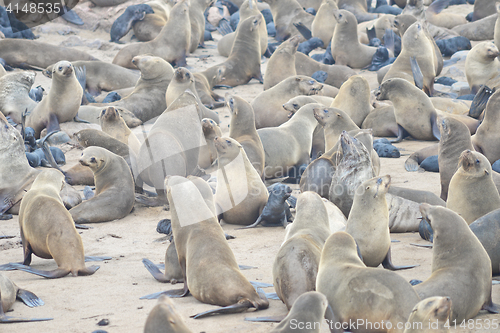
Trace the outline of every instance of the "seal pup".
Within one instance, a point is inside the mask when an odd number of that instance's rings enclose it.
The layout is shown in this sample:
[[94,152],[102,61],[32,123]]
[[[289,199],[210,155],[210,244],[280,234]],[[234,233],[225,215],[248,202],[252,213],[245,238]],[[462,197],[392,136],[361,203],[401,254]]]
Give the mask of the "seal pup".
[[500,69],[500,61],[498,57],[500,53],[498,46],[490,42],[485,41],[477,44],[468,52],[465,63],[465,72],[470,89],[472,94],[476,94],[478,91],[481,85],[486,85],[491,88],[498,87],[500,84],[500,77],[498,73]]
[[264,177],[265,156],[264,149],[262,142],[257,132],[255,125],[255,117],[253,109],[250,103],[249,103],[242,98],[231,94],[226,94],[225,99],[231,114],[231,119],[229,129],[229,136],[239,142],[239,143],[243,148],[250,162],[262,178]]
[[[64,176],[59,170],[49,169],[41,172],[34,181],[30,189],[24,196],[22,200],[19,215],[19,221],[24,257],[23,265],[17,264],[11,264],[17,269],[21,270],[48,278],[62,278],[70,273],[75,276],[80,275],[93,275],[99,266],[85,267],[84,249],[81,237],[77,232],[71,215],[64,206],[59,193],[64,184]],[[28,267],[31,262],[31,254],[46,259],[54,259],[59,267],[51,272]],[[50,210],[39,208],[41,207],[50,207]]]
[[191,29],[189,17],[189,4],[188,0],[180,1],[172,8],[169,19],[158,35],[152,41],[131,44],[126,46],[119,51],[113,59],[112,63],[128,68],[134,68],[133,59],[136,55],[146,54],[159,57],[175,66],[186,66],[186,55],[188,54],[191,37]]
[[223,219],[225,223],[244,225],[249,225],[254,223],[258,219],[268,200],[268,193],[261,177],[250,162],[241,144],[234,139],[227,137],[216,137],[214,141],[217,152],[218,169],[217,174],[217,184],[215,196],[215,203],[219,220]]
[[214,120],[207,118],[202,118],[201,124],[206,144],[206,147],[200,149],[200,155],[198,161],[198,166],[202,169],[208,169],[212,170],[212,167],[215,163],[217,159],[217,152],[214,141],[215,137],[219,137],[222,136],[221,129]]
[[331,49],[332,55],[335,60],[335,64],[340,65],[346,65],[352,68],[362,68],[368,66],[372,61],[373,56],[377,50],[377,48],[368,46],[360,43],[358,39],[357,28],[358,22],[353,13],[342,9],[334,12],[335,21],[337,21],[331,42]]
[[476,132],[471,139],[475,150],[483,154],[492,165],[496,160],[500,159],[500,150],[495,143],[499,141],[499,136],[496,132],[496,128],[498,128],[499,120],[499,114],[498,109],[500,105],[500,90],[491,96],[488,101],[484,113],[484,117]]
[[[300,109],[289,121],[277,127],[262,128],[257,130],[263,145],[265,154],[265,165],[264,172],[265,178],[271,178],[282,177],[295,172],[296,177],[301,167],[308,164],[310,160],[313,133],[317,125],[313,110],[319,104],[307,104]],[[281,140],[284,136],[288,140]]]
[[171,284],[175,284],[178,282],[183,282],[184,280],[183,273],[179,263],[177,251],[175,246],[175,242],[172,235],[170,243],[167,248],[165,255],[165,271],[163,274],[156,265],[148,259],[144,258],[142,261],[146,268],[157,281],[164,283],[170,282]]
[[[207,182],[195,177],[186,178],[178,176],[171,176],[164,180],[171,211],[172,230],[176,244],[180,265],[182,269],[184,278],[184,289],[180,291],[184,297],[189,291],[198,300],[204,303],[223,306],[223,308],[208,311],[194,316],[195,320],[212,314],[241,312],[252,307],[258,310],[267,308],[269,303],[265,296],[261,297],[240,271],[233,253],[226,240],[222,229],[214,213],[215,209],[212,191]],[[218,258],[207,266],[206,261],[208,256]],[[201,242],[209,236],[212,242]],[[166,294],[176,294],[178,291],[171,291]],[[206,279],[207,275],[215,278]],[[225,277],[220,280],[216,277]]]
[[265,0],[264,2],[270,6],[276,30],[276,35],[275,37],[278,42],[282,42],[298,32],[294,25],[296,23],[303,23],[309,30],[314,19],[314,16],[306,12],[297,0]]
[[9,117],[17,124],[21,124],[23,113],[31,113],[37,105],[37,103],[29,97],[29,93],[35,79],[35,73],[30,71],[23,71],[21,72],[15,72],[6,74],[0,78],[0,112]]
[[354,75],[342,84],[336,97],[330,106],[341,110],[347,113],[354,123],[360,128],[367,115],[374,109],[370,104],[370,88],[367,80],[363,77],[359,75]]
[[121,115],[118,109],[112,106],[109,106],[101,111],[100,122],[101,128],[103,132],[108,134],[114,138],[127,145],[131,148],[130,149],[135,156],[137,155],[141,144],[137,137],[130,129]]
[[487,252],[490,258],[492,267],[492,273],[494,277],[500,275],[500,242],[496,236],[500,229],[499,218],[500,211],[498,209],[479,218],[469,225],[471,230],[479,240]]
[[480,217],[496,209],[500,208],[500,196],[492,177],[492,170],[489,162],[483,154],[469,150],[464,150],[460,156],[457,170],[450,181],[446,207],[460,215],[469,225]]
[[79,107],[83,96],[83,90],[76,77],[74,69],[71,63],[67,61],[60,61],[54,67],[52,73],[52,81],[51,88],[46,96],[33,110],[27,117],[26,122],[26,126],[34,129],[36,138],[40,138],[40,133],[45,127],[49,133],[55,130],[59,130],[59,123],[71,121],[77,116]]
[[416,304],[409,317],[403,333],[450,333],[449,324],[452,305],[451,299],[448,297],[441,297],[437,296],[435,297],[430,297],[423,300]]
[[274,127],[279,126],[287,121],[290,117],[290,112],[283,109],[282,105],[290,100],[290,99],[299,95],[316,95],[323,87],[323,85],[310,77],[301,75],[291,77],[287,78],[268,90],[262,92],[252,100],[251,105],[255,114],[255,124],[257,129],[268,127]]
[[157,305],[152,309],[147,318],[144,329],[144,333],[160,333],[165,332],[188,333],[192,332],[186,325],[182,317],[176,309],[171,299],[167,295],[162,295],[158,300]]
[[[432,275],[422,283],[415,286],[415,290],[422,299],[435,296],[449,296],[453,305],[450,320],[460,322],[475,317],[480,310],[484,309],[498,314],[498,308],[491,300],[492,280],[491,262],[484,248],[468,226],[466,221],[450,209],[438,206],[433,206],[424,203],[419,206],[422,216],[432,227],[434,234],[432,265]],[[451,285],[449,280],[454,281]]]
[[293,223],[287,227],[284,241],[275,258],[273,266],[273,281],[274,287],[278,296],[285,304],[288,310],[290,310],[298,297],[306,292],[315,290],[316,284],[316,279],[322,247],[324,243],[330,234],[328,214],[324,204],[320,196],[316,193],[308,191],[303,193],[298,197],[296,209],[297,214]]
[[146,4],[139,4],[137,5],[132,5],[126,8],[125,12],[116,19],[113,23],[111,27],[110,34],[110,42],[120,43],[119,40],[127,34],[131,29],[134,24],[138,21],[142,21],[147,14],[153,14],[154,12],[150,6]]
[[20,300],[26,305],[30,307],[36,307],[44,305],[44,302],[37,296],[33,293],[27,290],[19,288],[18,286],[7,277],[0,273],[0,323],[30,322],[35,321],[43,321],[52,320],[52,318],[23,318],[7,316],[5,313],[10,310],[16,299]]
[[355,191],[354,198],[347,222],[345,231],[353,237],[357,244],[363,261],[367,267],[377,267],[382,263],[383,267],[388,269],[395,270],[412,268],[416,266],[403,266],[397,267],[392,264],[390,248],[391,242],[389,226],[389,211],[386,198],[391,182],[391,177],[387,174],[386,176],[373,178],[363,182]]
[[[349,324],[361,319],[365,325],[357,325],[357,330],[364,331],[371,331],[365,323],[391,323],[393,328],[399,323],[405,323],[415,304],[419,302],[420,298],[407,281],[395,272],[374,268],[366,267],[358,255],[355,242],[352,236],[345,232],[340,231],[331,235],[323,246],[316,283],[316,290],[326,296],[333,311],[335,321],[341,324],[349,329],[354,329]],[[367,299],[371,301],[369,305]]]
[[73,208],[69,211],[72,216],[76,224],[87,223],[105,222],[125,217],[130,213],[134,205],[135,200],[134,191],[134,181],[129,167],[123,158],[101,147],[88,147],[83,151],[79,161],[82,165],[87,166],[94,172],[94,181],[96,188],[95,196],[91,199],[85,201]]

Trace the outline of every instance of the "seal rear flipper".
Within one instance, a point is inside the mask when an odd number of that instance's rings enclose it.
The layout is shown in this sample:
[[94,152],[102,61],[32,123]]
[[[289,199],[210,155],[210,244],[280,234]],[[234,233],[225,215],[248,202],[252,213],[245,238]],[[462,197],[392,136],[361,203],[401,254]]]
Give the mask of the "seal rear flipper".
[[495,92],[495,88],[491,89],[487,86],[483,85],[476,94],[471,104],[468,115],[469,116],[473,118],[478,119],[481,114],[482,114],[491,95]]
[[53,318],[26,318],[16,317],[6,316],[3,311],[1,305],[0,307],[0,323],[14,323],[27,322],[46,321],[53,320]]
[[244,311],[250,308],[255,307],[253,303],[249,300],[247,299],[243,299],[238,302],[238,303],[228,306],[216,309],[210,310],[194,315],[190,316],[190,318],[198,319],[206,317],[211,315],[222,314],[226,314],[239,313]]
[[68,22],[72,23],[76,25],[84,25],[84,23],[82,19],[70,8],[66,6],[63,6],[63,13],[65,14],[60,15],[62,18]]
[[85,256],[85,262],[102,261],[107,260],[111,260],[112,258],[113,257],[105,256]]
[[83,269],[78,270],[78,276],[84,276],[93,275],[100,267],[101,266],[93,265],[88,267],[87,267]]
[[391,140],[390,143],[398,143],[402,141],[405,137],[409,136],[409,134],[399,123],[398,125],[398,132],[397,136],[395,140]]
[[302,36],[307,40],[311,39],[312,37],[312,33],[310,29],[306,27],[303,23],[299,22],[300,23],[293,23],[293,24]]
[[490,293],[489,301],[483,305],[482,310],[485,310],[491,313],[493,313],[498,314],[500,310],[500,307],[492,302],[491,294]]
[[223,36],[233,32],[232,28],[231,28],[230,24],[227,19],[223,18],[219,21],[219,23],[217,29],[218,32]]
[[13,264],[13,265],[16,269],[24,271],[33,274],[52,279],[55,278],[60,278],[66,276],[70,273],[70,269],[61,269],[59,268],[55,270],[51,271],[46,271],[32,268],[32,267],[27,266],[19,264]]
[[278,323],[285,319],[286,315],[286,314],[282,315],[279,315],[263,317],[245,317],[244,321],[259,322],[274,322]]
[[77,122],[90,124],[90,122],[86,120],[80,119],[77,114],[73,119],[73,121]]
[[391,250],[389,247],[389,250],[385,258],[382,263],[383,267],[386,269],[393,270],[391,271],[407,269],[413,268],[418,266],[420,265],[416,265],[398,266],[394,266],[391,259]]
[[176,289],[165,291],[164,294],[172,298],[180,298],[189,295],[189,288],[188,288],[186,279],[184,279],[184,288],[182,289]]
[[86,229],[91,229],[94,227],[87,226],[80,224],[75,223],[75,228],[79,229],[88,230]]
[[280,299],[276,292],[272,292],[274,293],[265,293],[265,295],[267,299],[280,300]]
[[410,58],[410,63],[413,76],[415,84],[415,86],[422,90],[424,87],[423,79],[423,75],[416,59],[413,55]]
[[8,271],[15,270],[18,268],[14,265],[20,265],[24,264],[21,262],[17,262],[19,263],[9,263],[1,265],[0,266],[0,271]]
[[262,213],[258,218],[253,224],[243,227],[239,228],[235,228],[238,229],[244,229],[257,227],[263,220],[264,222],[263,216],[262,218]]
[[19,289],[17,293],[16,297],[29,307],[36,307],[44,305],[44,302],[37,296],[33,293],[27,290],[21,289]]
[[167,283],[171,280],[166,278],[164,273],[161,272],[155,264],[148,259],[144,258],[142,262],[151,275],[158,281],[163,283]]
[[417,160],[415,160],[410,154],[410,156],[405,162],[405,170],[409,172],[415,172],[419,170],[419,165]]
[[448,6],[451,0],[438,0],[433,2],[432,2],[426,10],[425,12],[427,13],[438,14],[445,8]]
[[56,131],[60,131],[60,127],[58,118],[57,117],[54,113],[51,113],[49,117],[49,121],[46,125],[47,133],[50,133]]

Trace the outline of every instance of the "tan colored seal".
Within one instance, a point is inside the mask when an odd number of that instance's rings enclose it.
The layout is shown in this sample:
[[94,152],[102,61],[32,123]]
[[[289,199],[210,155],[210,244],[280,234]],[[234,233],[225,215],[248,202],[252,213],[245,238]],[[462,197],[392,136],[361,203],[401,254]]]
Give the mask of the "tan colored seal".
[[217,158],[217,152],[214,141],[215,138],[222,136],[221,129],[214,120],[208,118],[204,118],[201,122],[206,145],[207,146],[200,149],[200,155],[198,161],[198,166],[202,169],[208,169],[213,166]]
[[239,142],[239,143],[243,148],[250,162],[262,178],[264,177],[265,155],[262,143],[255,126],[255,118],[252,106],[242,98],[235,95],[227,94],[226,99],[228,105],[231,113],[231,120],[229,128],[229,136]]
[[218,158],[217,185],[215,199],[219,219],[223,219],[225,223],[244,225],[250,225],[254,223],[260,215],[267,202],[268,196],[267,189],[258,173],[250,162],[242,146],[234,139],[227,137],[218,137],[214,139]]
[[371,62],[373,56],[377,50],[377,48],[368,46],[360,43],[358,39],[357,28],[358,21],[357,21],[355,16],[351,12],[342,9],[335,12],[334,16],[337,22],[331,42],[331,49],[332,55],[335,60],[335,64],[340,65],[346,65],[352,68],[362,68],[368,66]]
[[112,63],[118,65],[128,68],[133,68],[135,67],[132,61],[135,56],[147,54],[160,57],[166,61],[177,66],[186,66],[186,56],[189,50],[191,38],[191,29],[189,17],[189,2],[186,0],[182,0],[175,5],[171,11],[169,20],[156,37],[152,41],[131,44],[126,46],[119,51],[113,59]]
[[282,108],[282,105],[287,102],[292,98],[298,95],[315,95],[323,88],[322,84],[311,78],[306,76],[299,75],[297,76],[289,77],[273,87],[257,95],[251,103],[255,114],[255,120],[256,128],[259,129],[265,127],[273,127],[281,125],[289,119],[290,112]]
[[123,143],[129,146],[131,150],[134,154],[138,153],[140,146],[140,142],[134,133],[130,129],[123,118],[120,114],[118,109],[114,107],[110,106],[101,111],[100,122],[101,127],[102,131],[108,134]]
[[325,49],[331,41],[333,35],[336,24],[336,20],[332,20],[332,15],[333,17],[335,11],[339,9],[336,2],[332,0],[323,0],[317,12],[311,25],[312,36],[320,38],[323,42]]
[[158,300],[157,305],[152,309],[147,318],[144,329],[144,333],[161,333],[166,331],[180,333],[190,333],[192,332],[186,325],[182,317],[175,308],[173,302],[168,296],[162,295]]
[[319,62],[306,55],[301,52],[297,52],[295,55],[296,60],[295,62],[295,66],[297,74],[300,75],[312,76],[315,72],[320,71],[325,71],[328,75],[325,81],[325,83],[333,86],[339,89],[343,83],[351,76],[357,74],[354,70],[347,66],[341,65],[326,65]]
[[367,80],[363,77],[359,75],[355,75],[350,77],[341,87],[337,95],[331,105],[331,107],[342,110],[347,113],[356,125],[360,127],[366,117],[371,111],[373,108],[370,104],[370,88]]
[[297,0],[265,0],[264,2],[270,6],[276,30],[276,40],[280,42],[285,40],[296,34],[298,32],[293,23],[303,23],[309,30],[314,19],[314,16],[306,12]]
[[94,175],[96,189],[95,196],[91,199],[83,202],[69,211],[76,223],[88,223],[105,222],[122,218],[128,215],[132,209],[135,201],[134,190],[134,181],[129,167],[123,158],[101,147],[88,147],[83,152],[79,161],[82,165],[87,166],[93,171]]
[[22,199],[19,215],[19,222],[23,244],[24,265],[30,265],[32,254],[45,259],[54,259],[59,267],[52,271],[46,271],[20,266],[16,268],[49,278],[57,278],[67,276],[70,272],[74,275],[92,275],[100,266],[85,267],[84,250],[80,235],[76,231],[72,217],[64,206],[59,193],[64,183],[64,175],[56,169],[49,169],[41,172],[33,183],[31,188]]
[[490,42],[482,42],[477,44],[468,52],[465,64],[465,71],[468,83],[472,93],[475,94],[479,89],[481,85],[486,85],[491,88],[497,87],[500,83],[500,76],[497,74],[500,69],[500,61],[498,58],[500,52],[497,46]]
[[492,303],[491,295],[492,287],[491,282],[492,278],[491,263],[489,256],[480,242],[470,229],[465,220],[451,210],[443,207],[426,204],[421,204],[420,209],[422,216],[431,226],[434,233],[432,267],[432,275],[422,283],[415,286],[415,290],[422,299],[435,296],[441,296],[450,297],[452,302],[451,321],[461,322],[475,317],[481,309],[493,311],[497,306]]
[[496,160],[500,159],[500,149],[497,144],[499,138],[498,127],[499,121],[498,110],[500,103],[500,92],[495,92],[489,99],[484,112],[484,117],[476,132],[472,137],[472,143],[476,151],[478,151],[484,155],[492,165]]
[[[215,216],[212,191],[209,185],[204,181],[195,177],[188,179],[178,176],[169,176],[165,182],[171,213],[172,229],[180,262],[185,280],[183,296],[190,292],[200,302],[227,307],[232,312],[240,312],[252,307],[258,310],[267,308],[270,303],[259,295],[240,271],[233,253],[226,240],[222,229]],[[224,311],[224,308],[205,312],[194,317],[197,318]],[[213,257],[219,258],[207,266],[206,261]],[[212,241],[205,242],[208,236]],[[207,276],[214,277],[207,280]]]
[[33,110],[28,116],[26,120],[26,126],[31,127],[35,130],[36,139],[40,136],[40,132],[46,127],[49,133],[54,130],[59,130],[59,123],[71,121],[77,116],[78,110],[82,100],[83,90],[76,78],[73,66],[69,61],[62,61],[57,63],[54,67],[52,75],[52,81],[51,88],[46,96],[42,100]]
[[173,1],[155,0],[151,1],[147,1],[145,4],[149,5],[153,10],[155,12],[152,14],[146,14],[143,20],[135,22],[133,26],[134,35],[136,36],[139,41],[149,41],[155,38],[166,24],[172,8],[174,4]]
[[[192,54],[198,47],[198,45],[204,45],[204,41],[205,21],[204,13],[207,8],[214,0],[190,0],[188,4],[189,4],[189,19],[191,28],[190,41],[188,51]],[[171,13],[169,19],[179,14],[177,14],[172,7]],[[178,21],[178,24],[183,23]],[[172,33],[172,31],[169,32]]]
[[[340,231],[330,235],[323,247],[318,274],[316,281],[316,290],[326,296],[333,311],[336,321],[349,329],[355,329],[349,325],[360,319],[364,321],[360,325],[356,325],[356,329],[360,331],[371,331],[367,323],[383,325],[391,322],[392,329],[399,323],[405,323],[415,305],[420,299],[409,283],[403,277],[391,271],[367,267],[358,256],[354,239],[348,233]],[[386,325],[382,331],[388,330]]]
[[273,281],[274,287],[278,296],[285,304],[289,311],[300,296],[306,292],[315,290],[316,284],[316,279],[322,247],[324,243],[330,234],[329,221],[327,211],[321,197],[316,193],[308,191],[303,193],[298,197],[296,209],[297,213],[293,223],[288,226],[283,244],[276,255],[273,266]]
[[22,114],[25,112],[30,114],[37,105],[38,104],[29,97],[29,93],[35,79],[35,72],[23,71],[21,72],[13,72],[0,77],[0,110],[5,116],[9,116],[15,123],[20,124],[22,121]]
[[496,209],[500,208],[500,196],[498,191],[492,178],[492,171],[491,166],[485,156],[477,152],[466,150],[460,156],[459,165],[458,169],[450,180],[447,202],[447,208],[459,214],[469,225],[478,218]]
[[372,110],[367,116],[363,122],[361,126],[362,129],[372,129],[374,137],[388,137],[397,136],[398,132],[398,127],[395,116],[393,106],[385,106],[383,107],[378,107]]
[[274,87],[285,79],[292,76],[296,76],[297,74],[295,67],[295,55],[300,39],[299,35],[295,35],[282,43],[273,53],[269,59],[264,77],[264,90]]
[[452,305],[451,299],[448,297],[441,297],[437,296],[435,297],[430,297],[423,300],[416,304],[411,313],[406,324],[404,333],[450,333],[450,327],[449,323]]

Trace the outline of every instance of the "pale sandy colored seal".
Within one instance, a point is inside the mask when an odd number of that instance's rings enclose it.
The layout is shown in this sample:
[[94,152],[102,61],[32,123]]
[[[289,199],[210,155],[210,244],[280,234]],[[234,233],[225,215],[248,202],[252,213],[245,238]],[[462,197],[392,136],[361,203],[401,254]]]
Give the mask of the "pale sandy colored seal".
[[276,41],[283,41],[294,35],[298,32],[293,23],[303,23],[309,30],[314,19],[314,16],[306,12],[296,0],[264,0],[270,6],[276,30]]
[[161,333],[167,330],[172,332],[181,333],[190,333],[192,332],[186,325],[183,319],[174,306],[173,302],[168,296],[162,295],[158,300],[157,305],[152,309],[147,318],[144,329],[144,333]]
[[342,110],[347,113],[356,125],[360,127],[366,117],[374,108],[370,105],[370,87],[367,80],[363,77],[359,75],[355,75],[350,77],[341,87],[337,95],[331,105],[331,107]]
[[20,124],[22,121],[22,114],[25,112],[30,114],[37,105],[38,104],[29,97],[29,93],[35,79],[35,72],[23,71],[21,72],[13,72],[0,77],[0,109],[3,114],[10,117],[14,122]]
[[330,42],[333,35],[336,24],[336,20],[332,20],[332,16],[334,15],[334,11],[338,9],[337,3],[332,0],[323,0],[319,8],[311,25],[312,36],[320,38],[323,42],[325,49]]
[[497,74],[500,69],[500,61],[498,57],[500,54],[498,46],[490,42],[482,42],[477,44],[468,52],[465,64],[465,71],[468,83],[472,93],[475,94],[479,89],[481,85],[486,85],[491,88],[497,87],[500,83],[500,76]]
[[295,55],[300,39],[299,35],[295,35],[282,43],[273,53],[269,59],[264,77],[264,90],[274,87],[285,79],[292,76],[296,76],[297,74],[295,67]]
[[422,332],[449,333],[450,329],[449,323],[452,305],[451,299],[448,297],[443,297],[437,296],[435,297],[430,297],[423,300],[416,304],[411,313],[405,326],[408,325],[403,333],[418,333]]

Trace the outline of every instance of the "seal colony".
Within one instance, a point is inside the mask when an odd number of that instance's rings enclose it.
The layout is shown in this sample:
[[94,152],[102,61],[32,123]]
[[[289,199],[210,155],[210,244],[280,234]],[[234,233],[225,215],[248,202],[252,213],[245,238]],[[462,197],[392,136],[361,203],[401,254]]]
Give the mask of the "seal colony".
[[[404,15],[371,13],[390,6],[382,1],[368,9],[365,1],[293,0],[216,2],[202,15],[208,1],[148,1],[146,5],[133,1],[106,1],[115,7],[92,7],[84,1],[71,10],[85,21],[84,26],[61,25],[59,19],[32,29],[40,38],[21,54],[13,47],[1,48],[0,99],[4,106],[0,120],[0,269],[6,277],[41,297],[46,305],[33,309],[12,302],[12,295],[24,295],[18,287],[0,288],[0,300],[8,299],[6,317],[42,319],[55,318],[53,322],[11,323],[16,331],[74,330],[75,323],[85,331],[96,331],[95,324],[110,322],[110,330],[155,332],[166,325],[183,332],[253,332],[326,331],[299,323],[318,322],[340,326],[363,319],[365,324],[344,331],[372,331],[370,323],[412,324],[433,321],[445,333],[446,320],[471,320],[485,324],[500,320],[495,303],[499,303],[498,266],[497,211],[500,207],[496,161],[496,94],[483,92],[496,88],[496,77],[487,78],[474,53],[467,63],[467,51],[447,53],[458,32],[434,25],[450,20],[462,24],[472,5],[452,5],[440,12],[443,1],[432,4],[410,1]],[[34,132],[42,137],[37,146],[47,151],[57,148],[66,155],[66,165],[59,165],[63,172],[45,167],[30,167],[25,153],[37,145]],[[383,52],[388,52],[387,65],[395,59],[380,88],[376,72],[362,69]],[[410,244],[428,245],[417,233],[423,213],[434,236],[433,251]],[[87,254],[112,256],[96,270]],[[428,165],[422,158],[433,158],[438,174],[421,170]],[[136,18],[129,15],[131,6],[151,7]],[[200,39],[205,23],[215,41]],[[118,19],[111,35],[124,44],[108,43],[113,20]],[[289,38],[279,46],[271,35],[278,29],[278,39]],[[432,22],[407,18],[412,12]],[[375,138],[396,139],[394,147]],[[415,332],[407,327],[382,332]],[[74,122],[75,117],[93,121],[89,124]],[[451,246],[461,258],[448,257]],[[413,288],[409,282],[414,279],[425,281]],[[400,29],[401,38],[385,29]],[[84,94],[91,104],[80,106]],[[326,9],[331,20],[319,17]],[[380,141],[394,153],[379,148]],[[222,39],[230,40],[233,47],[222,44]],[[70,273],[87,277],[62,277]],[[114,99],[102,102],[109,92]]]

